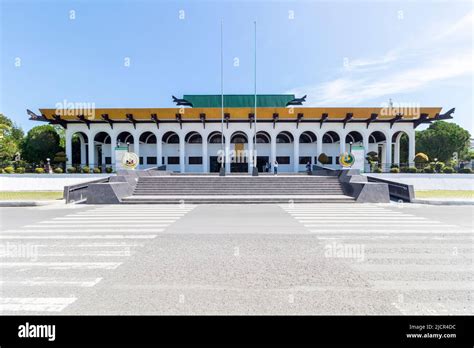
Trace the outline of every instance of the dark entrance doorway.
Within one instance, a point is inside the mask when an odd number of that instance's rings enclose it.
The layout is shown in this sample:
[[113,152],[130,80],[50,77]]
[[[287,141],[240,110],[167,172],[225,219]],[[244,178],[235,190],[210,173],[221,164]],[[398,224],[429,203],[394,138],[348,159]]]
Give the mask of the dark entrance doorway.
[[[243,158],[243,160],[244,162],[235,163],[231,163],[231,172],[236,173],[247,173],[248,171],[248,164],[246,158]],[[242,159],[242,158],[240,159],[241,161]]]
[[269,156],[257,156],[257,167],[259,172],[265,172],[265,167],[266,165],[269,161]]
[[[218,156],[210,156],[209,164],[210,172],[213,173],[219,172],[222,164],[218,162]],[[225,162],[224,165],[225,167]]]

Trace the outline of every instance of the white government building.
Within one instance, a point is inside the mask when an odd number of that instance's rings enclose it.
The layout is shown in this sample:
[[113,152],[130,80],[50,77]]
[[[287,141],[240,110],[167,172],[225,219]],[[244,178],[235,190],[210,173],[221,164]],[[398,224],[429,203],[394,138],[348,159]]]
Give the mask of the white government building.
[[[252,172],[251,160],[254,147],[258,170],[263,171],[267,162],[273,163],[278,161],[278,172],[295,172],[304,171],[307,163],[318,164],[318,157],[322,152],[329,157],[328,167],[339,168],[339,155],[349,152],[353,147],[363,151],[363,162],[369,152],[377,153],[382,168],[385,172],[393,164],[400,164],[400,139],[404,133],[408,138],[408,165],[412,164],[415,154],[415,128],[420,124],[442,119],[451,119],[454,108],[441,115],[441,107],[402,108],[391,106],[381,107],[302,107],[305,97],[296,99],[294,95],[257,95],[257,108],[255,108],[255,95],[225,95],[223,110],[220,95],[186,95],[181,99],[173,98],[177,106],[173,108],[137,108],[127,109],[111,108],[85,110],[72,108],[64,109],[40,109],[41,116],[29,111],[30,119],[62,125],[65,129],[67,166],[111,167],[116,168],[116,148],[126,147],[140,158],[140,169],[165,165],[167,170],[185,173],[219,172],[218,156],[223,148],[228,158],[225,164],[225,172]],[[76,146],[73,150],[73,138]]]

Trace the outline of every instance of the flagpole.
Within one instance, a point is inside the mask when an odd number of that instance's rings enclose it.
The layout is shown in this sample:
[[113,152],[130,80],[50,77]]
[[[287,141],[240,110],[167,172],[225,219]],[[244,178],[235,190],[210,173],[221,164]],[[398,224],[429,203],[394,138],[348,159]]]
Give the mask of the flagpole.
[[223,176],[225,175],[225,170],[224,163],[226,159],[224,145],[224,134],[223,136],[224,130],[224,83],[223,60],[223,20],[221,20],[221,153],[223,157],[221,158],[221,162],[220,175]]
[[254,48],[255,53],[254,62],[254,140],[253,138],[254,146],[253,150],[254,152],[252,155],[253,161],[252,176],[258,176],[257,159],[256,153],[257,153],[256,147],[257,143],[257,86],[257,23],[258,22],[254,21],[254,43],[255,47]]

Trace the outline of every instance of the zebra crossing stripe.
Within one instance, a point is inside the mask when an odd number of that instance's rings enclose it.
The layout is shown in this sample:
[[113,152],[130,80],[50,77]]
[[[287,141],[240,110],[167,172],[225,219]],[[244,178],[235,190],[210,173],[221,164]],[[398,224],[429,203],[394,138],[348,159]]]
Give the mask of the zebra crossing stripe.
[[0,264],[0,268],[32,268],[43,267],[51,269],[111,269],[115,269],[123,263],[119,262],[2,262]]
[[57,277],[53,278],[49,277],[36,277],[32,279],[0,280],[0,286],[26,286],[30,287],[37,286],[43,286],[66,287],[70,286],[77,287],[92,287],[98,284],[103,278],[86,278],[82,279],[78,278],[61,278]]
[[69,305],[75,302],[78,298],[74,297],[7,297],[0,297],[0,312],[10,311],[13,312],[60,312]]
[[119,235],[115,234],[105,235],[106,234],[98,235],[99,234],[91,235],[84,235],[82,236],[65,234],[63,235],[35,235],[31,236],[19,235],[13,234],[15,235],[0,235],[0,239],[9,240],[9,239],[13,240],[22,239],[49,239],[58,240],[62,239],[66,240],[71,239],[116,239],[153,239],[157,237],[157,235]]

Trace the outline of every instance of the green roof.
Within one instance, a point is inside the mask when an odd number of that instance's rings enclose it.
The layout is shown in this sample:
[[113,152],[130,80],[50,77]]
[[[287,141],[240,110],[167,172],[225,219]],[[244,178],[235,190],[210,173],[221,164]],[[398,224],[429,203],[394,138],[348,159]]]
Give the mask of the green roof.
[[[221,107],[221,95],[184,95],[183,98],[193,104],[193,107],[200,108],[216,108]],[[257,95],[257,107],[285,107],[287,103],[296,97],[292,94],[281,94],[277,95]],[[224,107],[236,108],[245,107],[255,107],[255,95],[224,95]]]

